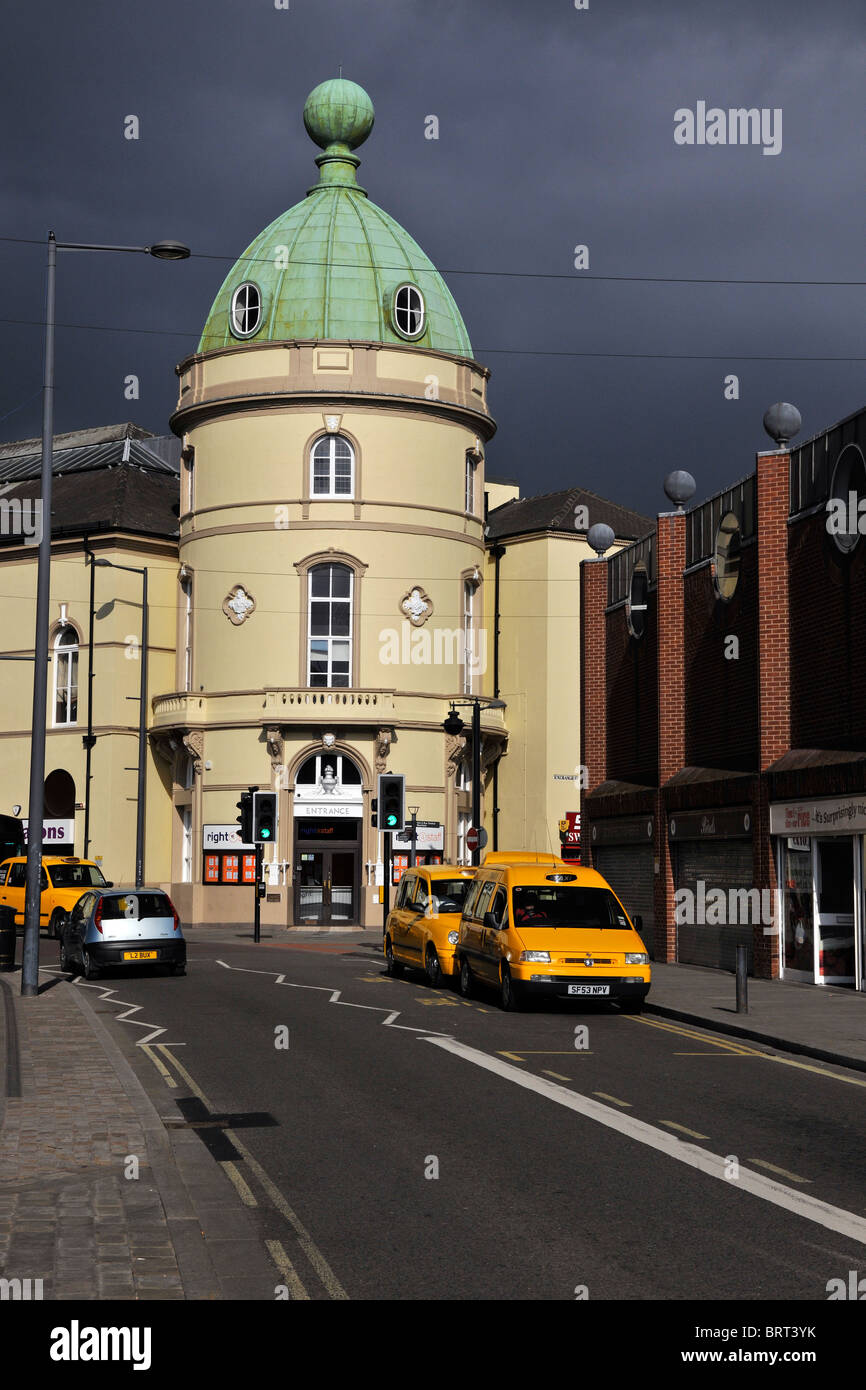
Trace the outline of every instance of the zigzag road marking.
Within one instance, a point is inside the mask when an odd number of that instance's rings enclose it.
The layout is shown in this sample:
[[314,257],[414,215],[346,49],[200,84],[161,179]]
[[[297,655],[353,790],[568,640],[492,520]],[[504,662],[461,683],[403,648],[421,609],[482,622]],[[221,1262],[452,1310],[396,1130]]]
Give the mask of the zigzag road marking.
[[343,1000],[340,996],[343,991],[326,986],[318,986],[301,984],[286,980],[284,974],[276,972],[231,966],[221,960],[217,959],[216,963],[226,969],[238,973],[249,973],[268,976],[274,979],[275,984],[292,988],[325,992],[329,994],[328,1003],[370,1011],[382,1012],[388,1015],[382,1022],[382,1026],[391,1027],[406,1031],[411,1031],[427,1035],[448,1036],[434,1033],[430,1028],[422,1028],[399,1024],[394,1021],[401,1016],[401,1011],[388,1009],[382,1006],[365,1005]]
[[[101,999],[105,1000],[111,1004],[127,1008],[125,1013],[116,1015],[116,1021],[124,1021],[136,1026],[152,1029],[147,1035],[135,1044],[139,1047],[144,1047],[154,1039],[167,1031],[165,1027],[142,1021],[129,1017],[129,1015],[143,1010],[144,1006],[138,1005],[112,997],[116,992],[96,983],[89,983],[76,979],[73,986],[80,989],[95,989],[100,991]],[[184,1046],[184,1043],[176,1043],[171,1046]]]

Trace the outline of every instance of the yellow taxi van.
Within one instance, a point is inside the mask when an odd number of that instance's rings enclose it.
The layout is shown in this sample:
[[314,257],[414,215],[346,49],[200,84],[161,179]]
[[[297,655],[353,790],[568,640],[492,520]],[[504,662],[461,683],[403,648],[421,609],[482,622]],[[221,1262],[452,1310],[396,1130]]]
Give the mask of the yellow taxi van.
[[394,906],[387,917],[383,945],[389,975],[399,976],[406,966],[425,971],[431,985],[438,986],[455,974],[454,955],[465,897],[477,870],[469,867],[450,865],[410,867],[402,877],[396,894]]
[[640,1012],[651,983],[650,961],[645,945],[610,886],[597,871],[564,861],[553,854],[498,851],[487,856],[466,894],[454,956],[461,994],[469,998],[479,982],[497,988],[502,1009],[515,1010],[523,999],[534,996],[615,1001],[624,1012]]
[[[49,936],[59,938],[73,908],[83,894],[90,888],[112,886],[103,876],[98,864],[73,856],[41,856],[41,874],[40,927],[47,927]],[[26,856],[15,856],[0,863],[0,905],[14,909],[16,926],[22,926],[24,921],[26,874]]]

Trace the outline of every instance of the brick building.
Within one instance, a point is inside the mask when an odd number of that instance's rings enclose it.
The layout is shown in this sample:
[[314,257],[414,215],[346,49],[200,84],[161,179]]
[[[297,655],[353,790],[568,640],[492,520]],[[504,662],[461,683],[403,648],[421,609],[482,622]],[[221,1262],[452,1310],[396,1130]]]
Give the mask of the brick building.
[[606,875],[632,912],[640,913],[649,947],[656,959],[733,969],[738,942],[748,945],[753,974],[815,983],[866,987],[863,848],[866,829],[866,551],[859,528],[866,529],[866,410],[861,410],[803,444],[758,453],[754,472],[698,506],[659,515],[653,532],[607,559],[583,561],[581,586],[582,758],[590,773],[583,803],[584,859]]

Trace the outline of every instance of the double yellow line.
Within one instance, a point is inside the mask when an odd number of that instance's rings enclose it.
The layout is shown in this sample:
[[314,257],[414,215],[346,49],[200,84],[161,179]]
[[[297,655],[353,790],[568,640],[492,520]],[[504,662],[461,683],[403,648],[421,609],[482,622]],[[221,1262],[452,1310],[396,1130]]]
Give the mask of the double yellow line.
[[[334,1300],[349,1300],[348,1295],[302,1222],[263,1168],[233,1130],[226,1127],[223,1132],[242,1157],[246,1168],[254,1175],[276,1208],[292,1228],[301,1248],[329,1297]],[[310,1296],[280,1240],[266,1240],[265,1245],[288,1290],[292,1300],[309,1300]],[[168,1060],[193,1094],[199,1098],[212,1115],[215,1111],[206,1095],[166,1045],[156,1043],[154,1047]],[[245,1206],[254,1207],[259,1205],[255,1195],[233,1162],[225,1159],[220,1164]],[[176,1088],[177,1083],[165,1063],[148,1044],[141,1049],[146,1052],[169,1087]]]
[[[756,1048],[750,1047],[742,1042],[711,1037],[676,1023],[632,1015],[623,1015],[632,1021],[709,1045],[730,1054],[756,1057],[766,1061],[811,1072],[843,1083],[866,1088],[866,1080],[832,1071],[825,1067],[798,1061]],[[678,1055],[712,1055],[707,1053],[684,1053]]]

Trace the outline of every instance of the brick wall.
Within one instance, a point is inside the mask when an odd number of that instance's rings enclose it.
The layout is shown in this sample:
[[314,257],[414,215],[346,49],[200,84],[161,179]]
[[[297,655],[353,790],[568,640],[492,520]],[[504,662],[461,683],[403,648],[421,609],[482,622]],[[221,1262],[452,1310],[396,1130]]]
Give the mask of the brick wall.
[[[684,641],[686,736],[685,762],[689,765],[727,770],[751,770],[757,765],[759,730],[758,691],[758,630],[757,545],[749,545],[742,550],[739,579],[733,598],[727,603],[717,597],[709,564],[684,578]],[[725,655],[734,649],[729,638],[738,640],[738,656]]]

